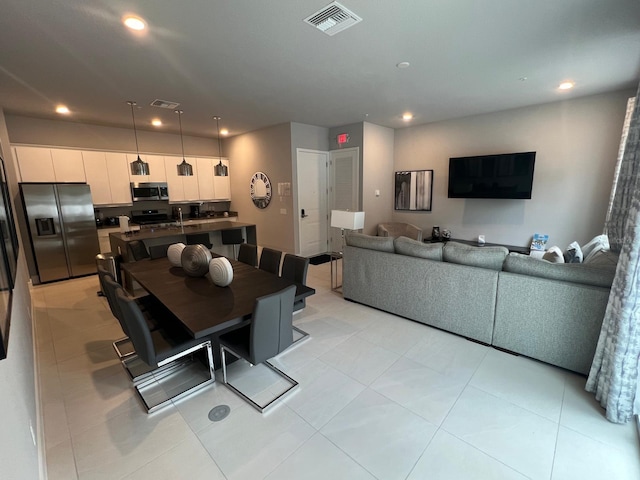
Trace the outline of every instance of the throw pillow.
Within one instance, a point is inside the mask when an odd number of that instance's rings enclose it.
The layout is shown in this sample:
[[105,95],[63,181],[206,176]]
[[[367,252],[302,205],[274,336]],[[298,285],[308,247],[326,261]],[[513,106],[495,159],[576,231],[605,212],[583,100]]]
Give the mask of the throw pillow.
[[581,263],[584,258],[582,250],[579,244],[575,241],[569,245],[564,253],[564,257],[565,263]]
[[564,257],[561,249],[557,246],[553,246],[548,249],[545,253],[542,258],[552,263],[565,263]]
[[598,250],[590,255],[588,261],[585,261],[584,263],[594,267],[606,267],[614,269],[616,268],[619,256],[619,255],[615,253],[608,250]]
[[609,250],[610,248],[608,236],[604,234],[595,237],[590,241],[586,244],[581,247],[583,256],[585,262],[589,256],[595,249],[602,250]]

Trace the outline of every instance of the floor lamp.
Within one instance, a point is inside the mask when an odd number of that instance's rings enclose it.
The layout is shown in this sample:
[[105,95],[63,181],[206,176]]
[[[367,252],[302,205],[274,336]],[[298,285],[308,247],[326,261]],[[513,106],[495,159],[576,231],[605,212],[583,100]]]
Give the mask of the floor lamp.
[[[341,230],[342,239],[341,250],[344,250],[345,242],[345,230],[358,230],[364,228],[364,224],[365,212],[361,212],[337,210],[332,210],[330,223],[331,227],[340,228]],[[331,287],[333,291],[341,287],[338,283],[338,261],[342,256],[342,251],[336,254],[334,253],[331,254]],[[335,274],[334,273],[334,260],[336,261]]]

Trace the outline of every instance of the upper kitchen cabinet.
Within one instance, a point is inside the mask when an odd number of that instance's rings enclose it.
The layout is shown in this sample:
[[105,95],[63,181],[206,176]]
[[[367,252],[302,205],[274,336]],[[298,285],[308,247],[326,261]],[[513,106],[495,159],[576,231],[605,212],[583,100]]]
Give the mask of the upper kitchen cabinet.
[[[229,161],[226,159],[213,159],[214,169],[214,178],[215,200],[230,200],[230,176]],[[220,164],[227,168],[225,169],[220,169]],[[228,175],[221,175],[219,174],[224,172]]]
[[56,182],[56,180],[50,148],[34,147],[16,146],[14,150],[18,162],[20,173],[21,182]]
[[[132,175],[129,168],[129,176],[130,182],[136,183],[145,182],[167,182],[167,177],[165,167],[164,156],[147,154],[145,155],[140,155],[141,159],[149,164],[149,175]],[[137,159],[137,154],[127,154],[127,159],[130,164]]]
[[213,160],[209,158],[197,158],[196,161],[197,164],[198,178],[199,200],[204,201],[210,201],[215,200],[216,196],[215,194]]
[[183,161],[182,157],[166,156],[164,157],[169,196],[169,203],[199,201],[198,176],[198,170],[197,159],[193,157],[185,157],[186,161],[193,166],[193,176],[179,176],[177,173],[177,166]]
[[86,151],[82,153],[87,182],[90,186],[94,205],[132,205],[130,184],[128,174],[128,164],[126,154],[107,152]]
[[18,163],[22,182],[85,182],[86,178],[83,164],[82,153],[78,150],[38,147],[17,146],[14,149]]
[[86,182],[85,170],[84,169],[82,152],[80,150],[62,149],[51,149],[51,154],[56,182],[78,182],[82,183]]

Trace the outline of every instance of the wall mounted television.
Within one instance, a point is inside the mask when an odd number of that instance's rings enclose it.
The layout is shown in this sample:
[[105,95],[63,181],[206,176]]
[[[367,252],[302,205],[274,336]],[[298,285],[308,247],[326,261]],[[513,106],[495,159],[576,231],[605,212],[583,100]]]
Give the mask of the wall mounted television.
[[448,198],[476,198],[499,199],[531,199],[536,151],[504,154],[450,158],[449,163],[449,175]]

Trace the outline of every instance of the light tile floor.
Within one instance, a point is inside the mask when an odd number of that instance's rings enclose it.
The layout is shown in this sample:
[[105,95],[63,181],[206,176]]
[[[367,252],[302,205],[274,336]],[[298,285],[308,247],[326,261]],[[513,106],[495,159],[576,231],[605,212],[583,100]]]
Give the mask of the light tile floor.
[[[123,335],[104,299],[97,297],[98,283],[96,276],[32,288],[48,476],[50,480],[97,479],[393,479],[640,479],[640,449],[635,424],[617,425],[608,422],[592,396],[584,391],[585,378],[523,357],[513,356],[429,327],[343,300],[329,288],[329,265],[311,266],[308,281],[317,291],[293,322],[311,334],[311,338],[278,357],[275,363],[300,382],[301,388],[263,416],[219,383],[152,415],[145,414],[110,344]],[[211,408],[222,403],[231,406],[230,416],[215,424],[206,417]]]

